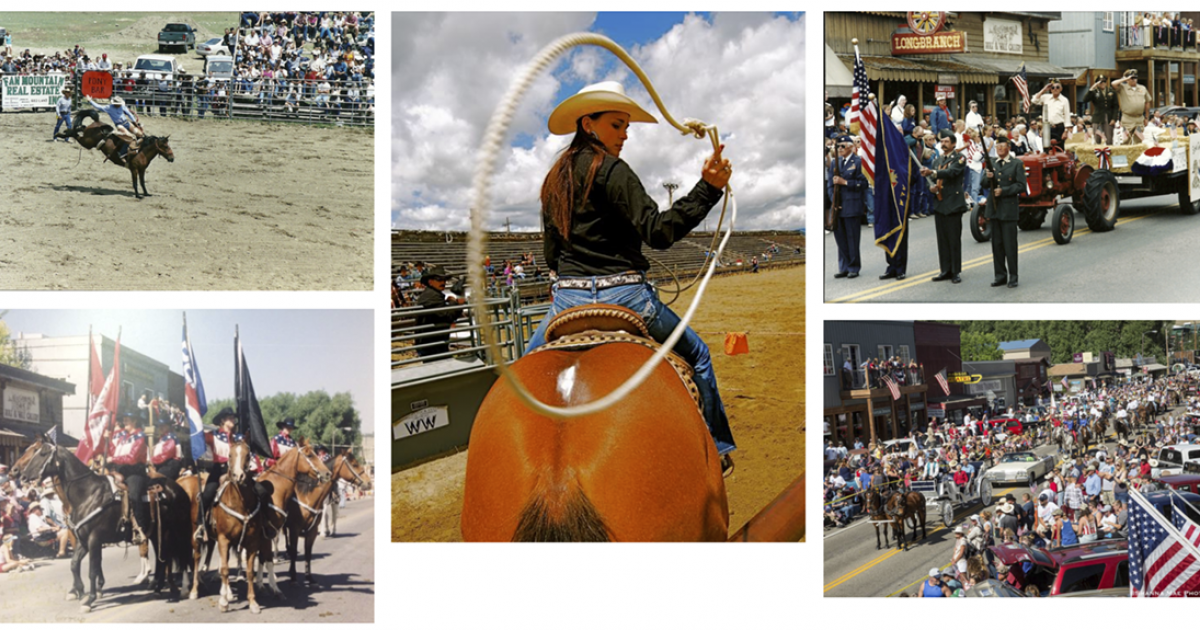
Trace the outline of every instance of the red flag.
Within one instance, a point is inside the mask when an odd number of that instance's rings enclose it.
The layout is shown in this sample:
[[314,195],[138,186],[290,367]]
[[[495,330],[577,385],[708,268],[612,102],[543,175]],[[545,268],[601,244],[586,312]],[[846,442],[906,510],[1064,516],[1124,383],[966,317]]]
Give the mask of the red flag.
[[85,436],[76,449],[76,456],[86,464],[95,454],[106,452],[107,442],[104,436],[104,431],[111,426],[112,420],[116,413],[119,402],[120,386],[120,366],[119,362],[120,346],[120,333],[116,342],[112,367],[90,410],[85,426]]
[[90,359],[90,375],[89,394],[87,408],[89,412],[100,396],[105,383],[105,379],[101,363],[99,345],[103,338],[102,335],[99,339],[93,338],[89,331]]

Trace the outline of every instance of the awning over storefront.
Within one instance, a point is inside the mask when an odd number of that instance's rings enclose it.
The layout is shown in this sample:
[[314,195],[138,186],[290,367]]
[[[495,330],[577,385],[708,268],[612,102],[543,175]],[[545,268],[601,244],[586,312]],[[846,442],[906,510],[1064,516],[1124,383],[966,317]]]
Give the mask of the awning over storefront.
[[[994,70],[980,69],[952,61],[925,59],[918,60],[898,57],[874,56],[863,56],[863,62],[869,80],[901,81],[935,83],[988,84],[998,84],[999,77]],[[847,67],[852,67],[854,62],[853,55],[837,55]]]
[[964,53],[952,55],[950,59],[981,71],[990,71],[998,74],[1006,81],[1018,72],[1021,64],[1025,64],[1027,77],[1037,77],[1067,79],[1075,79],[1079,72],[1056,66],[1047,62],[1022,60],[1018,58],[1008,59],[975,54]]
[[829,96],[845,98],[851,96],[853,81],[853,76],[851,70],[838,56],[830,46],[825,44],[825,72],[824,76],[825,86]]
[[[36,440],[39,435],[43,435],[48,429],[40,425],[6,421],[0,421],[0,445],[15,445],[23,442],[27,444]],[[56,440],[58,445],[66,447],[75,447],[79,440],[64,433],[60,427],[57,433]]]

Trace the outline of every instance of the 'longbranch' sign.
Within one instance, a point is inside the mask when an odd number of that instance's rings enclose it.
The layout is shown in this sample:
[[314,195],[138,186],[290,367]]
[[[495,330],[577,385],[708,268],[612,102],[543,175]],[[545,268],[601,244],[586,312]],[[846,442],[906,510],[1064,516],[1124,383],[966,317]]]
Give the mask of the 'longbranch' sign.
[[966,33],[961,31],[942,31],[934,34],[926,35],[911,33],[892,33],[892,55],[927,54],[952,53],[963,52],[966,48]]

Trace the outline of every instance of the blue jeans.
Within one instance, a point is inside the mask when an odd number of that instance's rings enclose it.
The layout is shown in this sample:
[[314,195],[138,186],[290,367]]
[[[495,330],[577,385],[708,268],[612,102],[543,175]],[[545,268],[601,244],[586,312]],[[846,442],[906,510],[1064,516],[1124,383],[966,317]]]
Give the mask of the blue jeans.
[[68,112],[61,117],[57,118],[56,123],[53,134],[55,137],[59,132],[60,126],[65,123],[66,127],[69,132],[72,126],[70,113]]
[[[546,343],[545,331],[554,316],[570,307],[594,304],[610,304],[628,308],[642,317],[652,338],[661,343],[667,338],[680,322],[680,318],[670,309],[661,303],[652,287],[645,283],[596,290],[594,283],[592,289],[555,289],[551,309],[531,338],[526,349],[527,353]],[[720,398],[708,348],[702,339],[689,327],[673,348],[694,369],[694,379],[701,396],[704,420],[714,440],[718,453],[723,455],[732,451],[736,448],[722,402]]]

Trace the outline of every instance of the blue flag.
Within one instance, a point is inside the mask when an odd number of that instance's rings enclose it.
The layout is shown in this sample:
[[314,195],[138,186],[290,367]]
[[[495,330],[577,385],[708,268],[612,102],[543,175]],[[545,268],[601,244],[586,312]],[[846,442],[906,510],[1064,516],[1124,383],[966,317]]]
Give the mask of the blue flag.
[[876,166],[875,170],[874,217],[876,245],[885,250],[889,256],[895,256],[899,247],[906,235],[908,217],[915,198],[917,187],[921,185],[918,175],[919,164],[915,164],[902,133],[888,118],[880,127],[880,135],[876,147],[875,158]]

